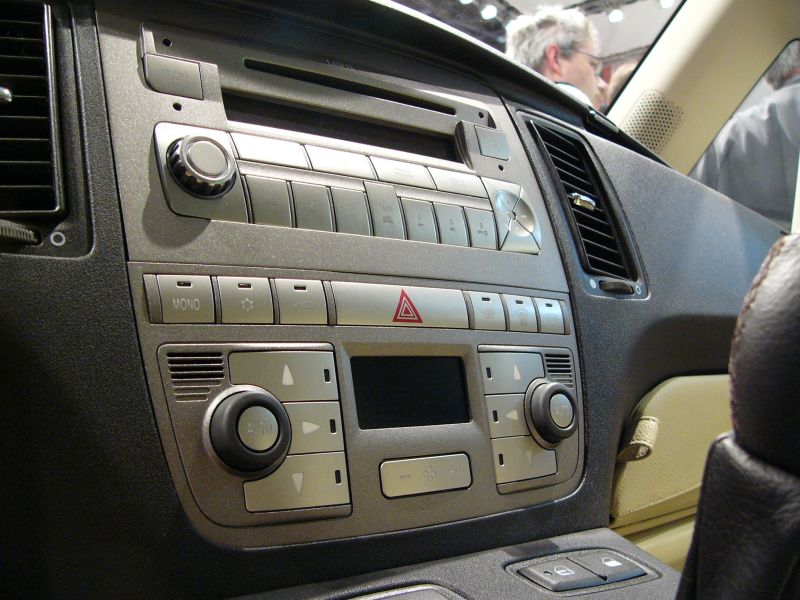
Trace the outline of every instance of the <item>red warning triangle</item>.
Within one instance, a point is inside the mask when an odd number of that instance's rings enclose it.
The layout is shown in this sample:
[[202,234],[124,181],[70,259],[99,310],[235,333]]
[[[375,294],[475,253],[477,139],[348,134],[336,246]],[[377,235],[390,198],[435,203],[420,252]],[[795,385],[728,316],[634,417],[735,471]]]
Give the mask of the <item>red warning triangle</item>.
[[400,296],[394,317],[392,322],[417,323],[424,323],[417,309],[410,298],[404,290],[401,290]]

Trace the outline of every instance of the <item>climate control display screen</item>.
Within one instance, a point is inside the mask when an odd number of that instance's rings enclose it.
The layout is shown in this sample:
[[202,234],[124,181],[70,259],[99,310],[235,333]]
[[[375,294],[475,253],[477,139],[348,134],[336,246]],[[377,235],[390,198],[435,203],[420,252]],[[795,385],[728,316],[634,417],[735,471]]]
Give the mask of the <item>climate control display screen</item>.
[[353,357],[351,361],[359,425],[363,429],[376,429],[400,427],[409,427],[469,422],[470,414],[462,360],[457,357]]

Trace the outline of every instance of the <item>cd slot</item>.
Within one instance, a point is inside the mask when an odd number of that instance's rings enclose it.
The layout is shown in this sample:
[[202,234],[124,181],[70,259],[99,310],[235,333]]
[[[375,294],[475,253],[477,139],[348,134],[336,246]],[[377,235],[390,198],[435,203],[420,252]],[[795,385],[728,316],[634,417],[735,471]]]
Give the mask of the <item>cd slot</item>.
[[455,138],[451,136],[443,136],[392,127],[306,107],[301,107],[269,101],[261,97],[255,98],[223,90],[223,103],[228,120],[255,125],[271,127],[402,151],[454,162],[464,162],[457,150]]
[[398,103],[450,115],[456,115],[456,109],[419,98],[410,96],[374,86],[319,73],[252,59],[246,58],[243,63],[248,69],[292,79],[303,82],[321,85],[331,88]]

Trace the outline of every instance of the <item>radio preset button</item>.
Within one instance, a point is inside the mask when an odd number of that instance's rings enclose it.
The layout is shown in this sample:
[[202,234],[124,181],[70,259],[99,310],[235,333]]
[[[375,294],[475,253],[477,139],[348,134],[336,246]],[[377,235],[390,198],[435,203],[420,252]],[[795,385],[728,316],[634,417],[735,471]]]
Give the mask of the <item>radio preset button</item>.
[[283,404],[291,421],[292,439],[289,454],[298,454],[340,451],[344,451],[344,445],[339,402],[300,402]]
[[536,353],[516,352],[481,352],[479,354],[485,395],[524,393],[532,380],[545,376],[541,355]]
[[250,176],[245,176],[250,197],[254,220],[255,224],[263,224],[288,227],[292,227],[291,202],[287,182],[282,180]]
[[481,197],[487,197],[487,193],[480,179],[476,175],[429,167],[428,169],[435,183],[438,190],[442,191]]
[[398,239],[406,239],[403,227],[403,220],[400,210],[400,205],[394,187],[389,185],[372,182],[364,182],[372,215],[373,232],[375,236]]
[[217,281],[220,297],[222,323],[233,324],[270,324],[274,322],[272,297],[268,278],[228,277],[218,276]]
[[497,247],[497,241],[494,218],[491,212],[472,208],[464,208],[469,228],[472,247],[495,250]]
[[557,473],[556,455],[554,451],[545,449],[538,445],[528,434],[524,436],[497,438],[492,441],[496,479],[496,483],[505,483],[547,476]]
[[235,384],[254,385],[269,391],[282,402],[327,401],[338,399],[338,388],[333,352],[313,351],[253,351],[231,353],[229,360],[231,381]]
[[272,474],[262,479],[243,483],[246,508],[250,512],[286,510],[346,504],[350,501],[345,454],[341,452],[324,453],[287,456],[282,465]]
[[499,240],[501,247],[508,234],[508,227],[510,222],[514,217],[514,208],[520,198],[521,190],[519,185],[506,181],[483,178],[495,215],[497,222]]
[[434,207],[439,227],[439,231],[441,243],[450,245],[463,246],[469,245],[465,220],[462,207],[436,203],[435,202]]
[[328,192],[325,186],[304,183],[292,182],[292,191],[294,198],[296,224],[297,228],[325,231],[333,231],[333,220]]
[[385,461],[380,465],[381,487],[385,496],[392,498],[468,488],[472,483],[469,458],[464,452],[455,454]]
[[404,211],[406,228],[409,240],[436,243],[437,239],[436,225],[434,218],[432,205],[428,202],[408,199],[401,199]]
[[526,230],[533,235],[536,227],[536,221],[535,216],[525,200],[521,197],[515,205],[513,211],[515,220]]
[[503,294],[502,298],[505,305],[509,320],[509,330],[513,331],[534,332],[538,331],[536,311],[531,297]]
[[370,157],[379,179],[386,182],[409,185],[419,187],[434,189],[436,188],[428,171],[424,166],[378,157]]
[[369,159],[364,155],[356,154],[348,152],[315,146],[305,145],[314,170],[368,179],[373,179],[374,175],[372,169]]
[[331,282],[337,309],[337,325],[358,325],[451,328],[467,329],[469,325],[464,296],[460,290],[347,282]]
[[292,142],[237,133],[230,133],[240,159],[248,161],[259,162],[308,169],[309,165],[304,151],[300,144]]
[[321,281],[313,280],[301,280],[275,279],[278,302],[280,324],[327,324],[327,305],[323,287]]
[[556,300],[543,298],[533,298],[538,310],[541,323],[541,333],[565,334],[565,327],[563,315],[560,302]]
[[510,395],[491,395],[485,397],[487,408],[491,438],[529,435],[524,409],[524,394],[514,394]]
[[502,191],[507,192],[509,197],[514,198],[513,202],[516,203],[516,199],[520,197],[521,191],[520,186],[514,183],[506,181],[493,179],[484,177],[482,180],[489,194],[489,197],[495,207],[500,210],[512,210],[514,205],[498,205],[498,193]]
[[497,330],[506,331],[505,315],[501,299],[499,294],[473,291],[467,291],[472,305],[474,318],[473,329],[484,330]]
[[157,275],[157,283],[161,301],[163,323],[214,323],[215,317],[213,289],[210,276],[184,275]]
[[501,250],[520,253],[533,254],[538,254],[540,249],[538,244],[531,233],[527,230],[517,220],[511,220],[508,224],[508,233],[501,246]]
[[369,236],[372,233],[367,208],[365,192],[339,188],[331,188],[337,227],[338,232]]

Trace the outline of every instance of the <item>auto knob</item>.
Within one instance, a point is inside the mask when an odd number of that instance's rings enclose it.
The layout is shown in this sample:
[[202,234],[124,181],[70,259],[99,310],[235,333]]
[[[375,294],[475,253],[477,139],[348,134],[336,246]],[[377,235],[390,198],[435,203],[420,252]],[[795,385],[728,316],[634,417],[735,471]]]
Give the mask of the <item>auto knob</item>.
[[226,148],[217,141],[203,135],[189,135],[174,141],[167,150],[167,166],[170,173],[181,188],[193,195],[204,198],[217,198],[230,190],[236,179],[236,168],[234,159]]
[[263,390],[246,390],[230,394],[217,405],[210,420],[209,431],[211,442],[215,452],[222,461],[234,470],[251,473],[258,472],[262,475],[269,474],[280,466],[287,454],[291,440],[291,426],[286,410],[275,396]]
[[563,384],[552,382],[546,379],[536,379],[529,386],[525,396],[525,414],[528,427],[534,437],[552,446],[571,436],[577,430],[577,405],[574,392]]

